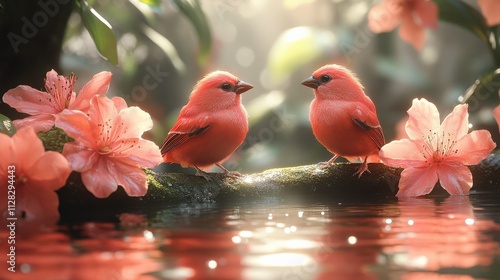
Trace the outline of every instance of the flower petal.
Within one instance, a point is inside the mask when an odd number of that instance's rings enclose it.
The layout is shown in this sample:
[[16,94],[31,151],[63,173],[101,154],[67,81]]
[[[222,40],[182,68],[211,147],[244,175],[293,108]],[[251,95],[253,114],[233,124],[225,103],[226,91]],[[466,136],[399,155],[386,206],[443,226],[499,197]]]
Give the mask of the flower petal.
[[6,92],[3,96],[3,101],[20,112],[32,115],[43,114],[54,114],[59,112],[55,104],[53,99],[46,93],[25,85],[21,85],[17,87]]
[[91,104],[88,113],[90,118],[95,124],[100,125],[106,124],[112,125],[111,121],[115,119],[118,113],[113,101],[105,96],[96,96],[90,100]]
[[146,193],[148,188],[147,184],[146,175],[144,171],[137,167],[131,166],[122,162],[115,161],[115,163],[113,166],[116,177],[115,177],[119,185],[121,185],[129,196],[144,196]]
[[497,0],[478,0],[478,4],[482,12],[482,13],[486,20],[488,25],[490,26],[494,26],[495,25],[500,24],[500,14],[498,11],[500,7],[500,2]]
[[413,45],[414,49],[421,50],[425,42],[425,30],[423,27],[419,26],[415,23],[414,18],[408,14],[408,16],[404,16],[399,30],[399,34],[402,39],[407,42]]
[[458,141],[453,147],[456,152],[446,158],[447,161],[452,162],[457,162],[461,163],[465,165],[473,165],[477,164],[488,156],[496,146],[492,139],[490,132],[486,130],[477,130],[471,132],[471,133],[462,137]]
[[127,108],[127,104],[126,102],[123,98],[116,96],[112,98],[112,100],[114,103],[116,110],[119,112],[124,109]]
[[437,167],[436,165],[425,167],[410,167],[404,170],[401,174],[399,185],[399,190],[396,196],[400,197],[403,196],[421,196],[430,193],[438,180]]
[[369,27],[372,32],[377,33],[388,32],[396,28],[396,27],[401,21],[401,14],[403,10],[403,7],[397,3],[398,1],[386,0],[374,6],[369,12],[368,17],[369,23]]
[[414,99],[411,107],[408,111],[409,118],[406,124],[406,131],[410,139],[421,140],[428,136],[432,132],[439,132],[440,128],[440,124],[439,113],[435,105],[423,98],[421,99]]
[[105,95],[109,88],[112,76],[111,72],[103,71],[93,76],[91,80],[86,84],[82,88],[79,92],[75,100],[68,108],[73,109],[79,110],[83,112],[87,112],[90,106],[90,101],[94,96],[99,95]]
[[66,109],[61,113],[56,115],[55,125],[60,128],[63,129],[66,134],[77,142],[88,147],[93,147],[95,144],[96,135],[92,128],[93,128],[88,116],[84,113],[80,111],[75,111]]
[[68,161],[70,166],[74,171],[83,172],[87,170],[95,165],[98,159],[99,155],[96,151],[92,149],[79,144],[75,142],[65,143],[63,150],[63,154]]
[[468,125],[468,113],[467,109],[468,105],[466,103],[461,105],[457,105],[450,114],[446,117],[441,126],[444,138],[448,138],[453,141],[459,139],[467,134],[469,128]]
[[437,171],[440,183],[443,188],[451,195],[468,195],[469,191],[473,184],[471,171],[466,166],[462,165],[456,165],[440,164]]
[[16,190],[16,206],[15,211],[24,233],[29,233],[30,230],[35,232],[47,226],[52,226],[56,224],[59,219],[59,202],[58,195],[54,191],[43,188],[33,187],[30,185]]
[[[42,141],[38,137],[35,132],[33,128],[27,127],[19,130],[14,134],[12,138],[13,144],[14,154],[16,158],[16,163],[22,165],[22,170],[28,171],[39,158],[44,155],[45,151]],[[15,168],[18,169],[19,167]]]
[[379,154],[380,158],[385,165],[396,167],[416,167],[425,165],[426,158],[423,156],[425,155],[422,151],[423,142],[421,141],[406,139],[399,140],[393,141],[383,146]]
[[155,167],[163,161],[160,151],[159,147],[154,143],[150,141],[142,139],[126,139],[128,140],[119,141],[115,142],[111,148],[113,151],[114,157],[118,158],[129,165],[139,167],[146,167],[151,168]]
[[131,107],[121,110],[118,115],[118,116],[114,122],[114,134],[116,134],[114,137],[122,139],[127,138],[136,138],[141,137],[144,131],[150,130],[153,126],[153,122],[149,114],[138,107]]
[[114,179],[124,175],[114,173],[113,164],[108,162],[107,158],[100,157],[95,165],[86,171],[81,173],[82,181],[88,190],[95,196],[99,198],[105,198],[115,191],[116,191],[118,182]]
[[417,14],[422,23],[423,26],[430,28],[437,28],[439,12],[436,3],[426,0],[416,0],[418,1],[414,1],[414,10]]
[[13,122],[17,129],[19,129],[25,127],[33,127],[36,133],[40,132],[44,132],[49,130],[54,126],[55,122],[55,118],[53,114],[38,114],[40,115],[29,116],[22,119],[14,120]]
[[72,73],[69,78],[59,74],[54,70],[50,70],[52,71],[47,72],[45,80],[45,88],[49,96],[51,96],[55,110],[59,112],[63,110],[69,106],[74,100],[76,95],[73,90],[74,85],[76,78]]
[[16,164],[14,151],[12,138],[4,134],[0,133],[0,181],[0,189],[7,188],[7,182],[9,166]]
[[61,154],[57,152],[52,151],[48,151],[36,161],[33,165],[29,170],[25,170],[25,173],[29,180],[31,186],[35,186],[39,188],[43,188],[54,191],[64,186],[71,172],[71,169],[66,158]]
[[52,69],[46,73],[45,82],[45,87],[48,88],[52,87],[53,85],[57,84],[58,80],[58,73],[53,69]]

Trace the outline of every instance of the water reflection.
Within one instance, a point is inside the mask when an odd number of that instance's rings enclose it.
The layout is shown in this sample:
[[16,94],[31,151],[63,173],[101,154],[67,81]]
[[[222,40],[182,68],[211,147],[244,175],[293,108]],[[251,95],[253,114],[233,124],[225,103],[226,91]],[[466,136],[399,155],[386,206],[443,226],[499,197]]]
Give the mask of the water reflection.
[[[446,270],[460,270],[464,271],[468,269],[492,266],[495,254],[498,258],[499,246],[498,241],[494,241],[495,235],[485,233],[489,230],[495,230],[498,237],[498,226],[490,220],[476,219],[469,197],[453,196],[441,201],[414,198],[400,199],[397,204],[397,209],[401,211],[397,218],[393,218],[389,227],[384,232],[382,238],[387,242],[378,258],[378,265],[385,270],[433,271],[437,274]],[[432,276],[428,272],[426,276]]]
[[[58,231],[42,232],[16,242],[17,265],[15,273],[5,274],[6,268],[0,274],[7,279],[246,279],[425,279],[495,279],[500,273],[500,225],[491,218],[500,215],[499,196],[485,196],[477,195],[472,197],[416,198],[367,202],[347,201],[308,205],[253,204],[245,205],[185,204],[143,214],[125,213],[118,216],[116,222],[90,222],[61,225]],[[6,232],[0,232],[2,242],[6,237]]]

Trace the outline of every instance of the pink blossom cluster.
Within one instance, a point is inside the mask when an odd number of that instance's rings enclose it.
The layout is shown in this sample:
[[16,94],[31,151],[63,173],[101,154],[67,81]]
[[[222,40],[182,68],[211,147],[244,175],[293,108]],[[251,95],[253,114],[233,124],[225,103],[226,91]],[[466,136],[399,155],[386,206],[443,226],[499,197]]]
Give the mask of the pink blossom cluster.
[[[119,97],[108,98],[106,94],[110,85],[112,73],[108,72],[97,73],[77,94],[73,91],[76,78],[73,74],[68,77],[61,76],[52,70],[47,73],[45,81],[45,91],[40,91],[29,86],[21,85],[4,94],[3,101],[19,111],[31,115],[23,119],[12,121],[18,130],[12,138],[0,133],[0,178],[7,178],[8,166],[15,166],[15,185],[17,205],[16,210],[28,220],[37,215],[45,217],[58,217],[58,197],[54,191],[64,186],[72,170],[80,173],[83,182],[87,189],[98,198],[105,198],[117,189],[118,185],[122,186],[129,196],[144,196],[147,191],[146,173],[140,168],[153,168],[162,162],[158,145],[141,137],[144,132],[151,129],[153,125],[150,115],[137,107],[128,107],[124,99]],[[42,143],[36,133],[50,130],[55,126],[61,129],[75,141],[64,144],[62,154],[51,151],[45,151]],[[0,213],[7,216],[7,203],[1,203]],[[1,180],[0,185],[2,189],[7,188],[7,180]]]
[[[430,0],[383,0],[371,8],[368,15],[368,26],[372,32],[377,33],[390,32],[399,26],[399,35],[401,39],[410,44],[419,51],[423,47],[426,39],[425,33],[427,29],[437,29],[439,13],[436,3]],[[497,12],[500,7],[500,1],[496,0],[478,0],[478,4],[485,19],[486,23],[490,26],[500,24],[500,13]]]

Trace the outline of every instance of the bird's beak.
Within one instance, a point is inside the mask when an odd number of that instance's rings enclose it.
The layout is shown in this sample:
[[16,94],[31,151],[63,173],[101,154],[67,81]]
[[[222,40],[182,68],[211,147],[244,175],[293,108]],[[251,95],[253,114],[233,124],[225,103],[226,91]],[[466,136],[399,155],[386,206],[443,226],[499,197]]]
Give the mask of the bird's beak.
[[254,87],[250,84],[242,81],[240,81],[236,83],[234,91],[236,94],[240,94],[245,92],[253,88]]
[[317,89],[318,88],[320,84],[319,81],[312,76],[302,81],[302,83],[301,84],[308,87],[315,89]]

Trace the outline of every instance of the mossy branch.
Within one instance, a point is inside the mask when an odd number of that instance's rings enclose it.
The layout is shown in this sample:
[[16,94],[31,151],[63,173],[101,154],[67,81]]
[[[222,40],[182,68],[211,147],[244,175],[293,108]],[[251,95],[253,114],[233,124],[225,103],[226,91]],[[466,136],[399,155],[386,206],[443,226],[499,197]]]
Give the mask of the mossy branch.
[[[79,173],[73,172],[68,180],[67,185],[59,190],[60,206],[62,211],[79,211],[87,209],[99,210],[106,209],[118,211],[136,209],[147,207],[158,207],[174,203],[238,202],[267,201],[271,200],[284,201],[308,200],[315,201],[333,200],[344,197],[355,198],[359,200],[377,197],[394,197],[398,189],[398,183],[402,169],[389,167],[379,163],[369,164],[370,173],[366,172],[359,178],[353,175],[360,164],[342,163],[332,165],[329,169],[319,168],[317,164],[302,166],[271,169],[258,173],[245,175],[236,178],[226,177],[222,174],[213,174],[213,180],[209,181],[195,175],[176,173],[156,173],[147,169],[149,189],[146,195],[142,197],[128,197],[121,187],[107,198],[101,199],[94,197],[82,184]],[[500,192],[500,155],[493,154],[476,166],[470,166],[474,181],[473,191]],[[48,148],[53,150],[62,151],[62,144],[68,140],[60,130],[51,130],[51,132],[40,136]],[[445,194],[440,187],[432,193]]]
[[[347,197],[354,198],[361,200],[376,197],[394,197],[398,189],[399,177],[402,169],[389,167],[378,163],[369,165],[371,173],[365,173],[360,179],[353,175],[359,164],[339,163],[326,170],[313,165],[272,169],[259,173],[251,174],[236,178],[226,177],[222,174],[213,174],[213,181],[207,181],[203,178],[194,175],[177,173],[157,173],[146,169],[149,185],[148,193],[143,197],[128,197],[122,188],[105,199],[96,198],[81,185],[79,173],[75,173],[70,176],[68,185],[58,191],[62,209],[112,209],[117,210],[137,209],[148,207],[162,206],[175,203],[205,203],[214,201],[223,202],[283,201],[315,201],[334,200]],[[499,192],[500,188],[500,155],[491,155],[478,165],[469,167],[473,173],[474,183],[473,191]],[[434,194],[445,194],[441,188],[435,188]]]

